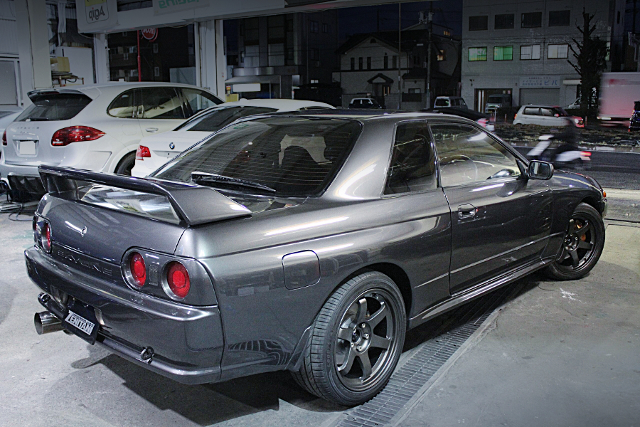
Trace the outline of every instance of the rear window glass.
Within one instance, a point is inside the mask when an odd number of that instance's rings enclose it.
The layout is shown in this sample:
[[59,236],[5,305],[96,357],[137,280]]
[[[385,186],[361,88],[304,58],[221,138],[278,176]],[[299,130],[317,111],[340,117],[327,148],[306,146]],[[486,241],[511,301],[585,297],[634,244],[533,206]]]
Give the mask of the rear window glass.
[[192,182],[192,176],[214,175],[230,178],[227,182],[210,182],[206,184],[222,190],[255,193],[259,186],[272,188],[274,196],[307,196],[318,195],[328,186],[348,155],[361,130],[360,123],[353,120],[305,118],[295,117],[272,117],[243,122],[228,127],[204,142],[194,147],[167,164],[152,176],[172,181]]
[[18,117],[16,121],[45,121],[68,120],[74,117],[88,105],[92,100],[88,96],[81,94],[71,94],[54,93],[50,94],[42,94],[31,97],[33,104],[26,108],[24,112]]
[[184,129],[190,131],[208,131],[212,132],[218,130],[237,119],[243,117],[256,114],[268,113],[277,111],[278,109],[261,107],[233,107],[216,109],[193,118],[189,120],[175,129],[176,130]]

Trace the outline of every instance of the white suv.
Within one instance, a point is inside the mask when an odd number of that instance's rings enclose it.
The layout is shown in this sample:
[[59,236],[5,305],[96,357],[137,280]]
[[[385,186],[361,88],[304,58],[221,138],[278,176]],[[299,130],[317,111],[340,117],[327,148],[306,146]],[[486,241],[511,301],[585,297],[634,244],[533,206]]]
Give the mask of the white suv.
[[2,180],[8,183],[14,195],[21,194],[24,199],[28,193],[36,198],[44,192],[39,179],[38,166],[44,164],[123,174],[129,174],[135,162],[135,153],[141,139],[145,136],[171,130],[199,111],[223,102],[211,93],[193,86],[173,83],[114,83],[109,84],[38,90],[28,94],[33,103],[12,123],[7,127],[2,137],[2,156],[0,162],[0,175]]

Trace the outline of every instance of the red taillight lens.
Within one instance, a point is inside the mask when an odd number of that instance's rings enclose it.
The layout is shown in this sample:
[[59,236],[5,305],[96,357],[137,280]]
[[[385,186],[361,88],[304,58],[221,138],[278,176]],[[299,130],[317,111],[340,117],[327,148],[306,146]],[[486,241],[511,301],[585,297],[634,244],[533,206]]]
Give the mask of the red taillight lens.
[[135,252],[130,256],[130,263],[129,268],[131,275],[132,281],[134,285],[140,288],[145,284],[146,280],[146,266],[143,257],[139,253]]
[[45,223],[42,228],[41,237],[41,245],[45,252],[50,253],[52,245],[51,244],[51,229],[49,224]]
[[586,157],[591,157],[591,155],[592,153],[588,151],[582,151],[581,154],[581,156]]
[[151,157],[150,151],[148,147],[140,145],[137,150],[136,153],[136,160],[140,160],[141,161],[146,157]]
[[2,144],[3,146],[7,146],[8,144],[7,140],[6,129],[5,129],[3,133],[2,140]]
[[57,130],[53,135],[51,142],[51,146],[65,146],[71,143],[86,141],[95,140],[103,136],[105,133],[92,127],[84,126],[73,126]]
[[167,272],[167,282],[172,293],[178,298],[182,299],[186,297],[190,289],[190,282],[189,275],[185,267],[180,262],[171,262],[168,267]]

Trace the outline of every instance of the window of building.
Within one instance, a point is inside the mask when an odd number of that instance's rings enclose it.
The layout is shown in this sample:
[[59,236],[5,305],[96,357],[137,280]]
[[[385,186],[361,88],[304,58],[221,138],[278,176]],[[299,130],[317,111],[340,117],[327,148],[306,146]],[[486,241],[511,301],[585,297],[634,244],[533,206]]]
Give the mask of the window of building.
[[153,45],[153,53],[158,53],[159,50],[158,45],[159,44],[155,43]]
[[493,61],[509,61],[513,60],[513,46],[495,46],[493,52]]
[[444,50],[438,50],[438,52],[436,56],[436,58],[438,62],[445,61],[446,59],[446,51]]
[[369,71],[372,67],[372,61],[371,57],[367,57],[367,68]]
[[542,12],[532,12],[530,13],[522,13],[521,18],[521,28],[538,28],[542,26]]
[[470,16],[469,19],[469,31],[476,31],[487,30],[488,28],[488,16],[484,15],[486,16]]
[[397,55],[393,55],[392,58],[392,69],[394,69],[398,68],[398,57]]
[[243,20],[244,32],[244,45],[255,45],[259,44],[259,18],[249,18]]
[[285,39],[286,26],[285,17],[284,15],[277,15],[268,17],[268,43],[284,43]]
[[495,19],[494,26],[495,29],[513,29],[514,27],[514,14],[497,14],[499,15],[495,15]]
[[325,33],[329,33],[329,25],[330,24],[324,23],[322,25],[322,32]]
[[311,20],[309,25],[310,27],[310,32],[313,33],[318,33],[319,29],[319,25],[318,21],[315,21]]
[[285,49],[283,43],[274,43],[268,45],[268,60],[269,66],[285,66]]
[[386,53],[383,59],[383,65],[384,69],[388,69],[389,63],[389,58],[387,54]]
[[548,45],[548,53],[547,58],[550,59],[564,59],[568,58],[568,45],[566,44],[560,45],[554,44],[556,45]]
[[319,56],[319,49],[317,48],[313,48],[309,50],[310,54],[310,59],[314,61],[318,61],[320,59]]
[[355,69],[355,59],[353,56],[350,60],[350,67],[351,71],[354,71]]
[[468,59],[470,62],[479,61],[486,61],[487,59],[487,48],[485,47],[471,47],[473,48],[469,48]]
[[570,26],[570,10],[564,10],[560,11],[549,11],[549,27],[558,26]]
[[259,67],[260,53],[260,49],[259,45],[251,45],[245,46],[244,61],[244,67]]
[[541,49],[541,45],[527,45],[520,47],[520,60],[538,60],[542,57],[540,55]]
[[363,57],[360,57],[358,58],[359,68],[357,69],[362,70],[363,68]]

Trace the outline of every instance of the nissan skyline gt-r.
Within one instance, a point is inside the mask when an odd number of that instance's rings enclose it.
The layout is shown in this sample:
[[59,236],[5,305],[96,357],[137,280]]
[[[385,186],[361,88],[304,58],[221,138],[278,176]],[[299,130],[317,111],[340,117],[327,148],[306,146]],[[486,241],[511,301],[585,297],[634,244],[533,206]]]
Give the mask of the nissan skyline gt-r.
[[586,276],[600,258],[605,238],[606,195],[595,179],[554,169],[549,163],[528,160],[471,120],[439,114],[409,113],[324,113],[262,115],[233,123],[170,161],[148,178],[135,178],[42,165],[39,173],[48,192],[39,203],[33,222],[35,245],[24,252],[29,276],[42,291],[38,299],[47,310],[34,315],[39,334],[64,329],[157,373],[190,384],[216,382],[262,372],[290,370],[298,383],[312,394],[345,405],[356,405],[373,397],[385,386],[400,357],[406,330],[488,292],[540,269],[560,281]]

